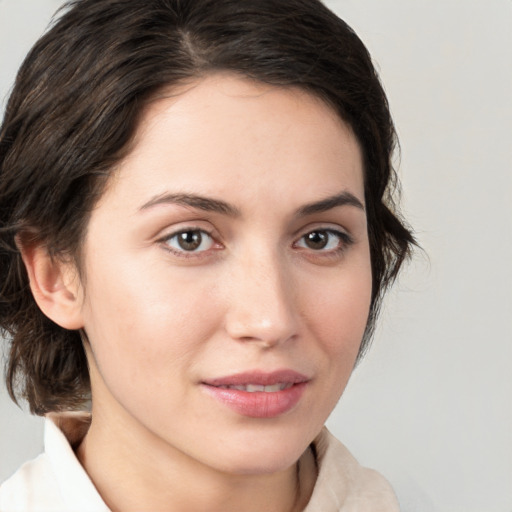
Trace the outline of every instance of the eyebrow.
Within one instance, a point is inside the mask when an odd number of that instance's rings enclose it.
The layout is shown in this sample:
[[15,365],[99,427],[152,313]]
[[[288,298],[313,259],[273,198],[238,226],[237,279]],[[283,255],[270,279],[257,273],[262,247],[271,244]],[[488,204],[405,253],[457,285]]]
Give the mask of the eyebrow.
[[342,193],[331,196],[316,202],[310,203],[303,206],[297,210],[296,215],[299,217],[303,217],[328,211],[334,208],[344,206],[352,206],[362,210],[364,213],[365,209],[361,201],[353,194],[347,191],[343,191]]
[[[140,209],[141,211],[146,210],[158,205],[167,204],[173,204],[186,206],[209,212],[213,212],[235,217],[240,217],[241,213],[239,209],[232,205],[224,201],[218,199],[210,198],[194,194],[176,193],[165,193],[154,197],[144,204]],[[364,207],[360,200],[354,195],[347,191],[340,193],[312,203],[309,203],[299,208],[294,214],[298,217],[303,217],[328,211],[337,207],[346,206],[352,206],[365,211]]]
[[190,207],[209,212],[214,212],[234,217],[239,217],[241,214],[237,208],[221,200],[201,196],[193,194],[177,193],[165,193],[154,197],[143,205],[140,210],[146,210],[155,206],[163,204],[173,204]]

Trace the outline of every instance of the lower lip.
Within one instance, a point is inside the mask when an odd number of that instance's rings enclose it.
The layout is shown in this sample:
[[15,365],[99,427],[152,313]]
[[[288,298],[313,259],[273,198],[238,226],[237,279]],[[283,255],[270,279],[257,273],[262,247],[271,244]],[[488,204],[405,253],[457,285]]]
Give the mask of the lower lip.
[[307,382],[293,384],[290,388],[284,390],[273,392],[250,392],[211,386],[203,384],[205,391],[229,408],[241,415],[256,418],[273,418],[288,412],[296,406],[306,388]]

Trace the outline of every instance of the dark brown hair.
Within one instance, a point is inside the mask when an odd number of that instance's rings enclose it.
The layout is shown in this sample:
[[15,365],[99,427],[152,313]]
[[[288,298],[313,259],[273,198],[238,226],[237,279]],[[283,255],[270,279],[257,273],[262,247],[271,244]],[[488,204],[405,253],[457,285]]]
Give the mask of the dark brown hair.
[[126,154],[144,108],[159,91],[218,70],[230,71],[273,85],[299,87],[326,101],[352,128],[362,148],[365,174],[365,189],[373,279],[372,306],[361,354],[367,347],[384,289],[392,282],[415,240],[400,219],[392,198],[397,185],[391,162],[396,136],[385,95],[366,48],[351,28],[316,0],[77,0],[66,5],[64,12],[28,54],[18,74],[0,132],[0,328],[10,345],[6,376],[9,394],[27,398],[31,411],[41,415],[47,411],[74,408],[89,397],[90,388],[87,363],[79,332],[64,330],[42,314],[30,293],[27,274],[14,238],[39,240],[53,257],[73,257],[79,264],[80,248],[91,210],[102,192],[112,168]]

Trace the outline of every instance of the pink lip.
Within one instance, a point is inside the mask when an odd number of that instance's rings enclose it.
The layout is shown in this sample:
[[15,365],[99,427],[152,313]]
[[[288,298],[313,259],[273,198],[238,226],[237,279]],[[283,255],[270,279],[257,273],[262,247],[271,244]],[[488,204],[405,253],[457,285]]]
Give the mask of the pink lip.
[[[203,389],[211,396],[239,414],[250,417],[259,418],[272,418],[285,413],[297,405],[309,382],[308,377],[292,370],[280,370],[272,372],[252,371],[219,378],[210,379],[202,383]],[[270,392],[259,391],[253,392],[228,388],[224,386],[243,386],[248,384],[269,386],[283,382],[292,385],[286,389]]]

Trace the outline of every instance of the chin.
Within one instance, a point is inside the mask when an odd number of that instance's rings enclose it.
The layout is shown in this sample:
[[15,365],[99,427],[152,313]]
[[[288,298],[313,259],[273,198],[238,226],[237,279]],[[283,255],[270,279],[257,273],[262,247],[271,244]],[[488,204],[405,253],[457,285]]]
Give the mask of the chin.
[[254,430],[242,440],[227,439],[222,452],[217,460],[217,466],[221,460],[222,470],[229,473],[242,475],[271,474],[287,470],[297,462],[306,450],[316,435],[309,435],[297,432],[292,436],[288,430],[271,432],[264,428]]
[[242,476],[249,475],[268,475],[283,472],[295,465],[305,451],[301,451],[285,458],[275,454],[263,456],[254,454],[251,459],[237,460],[230,461],[226,463],[225,467],[221,468],[223,472]]

